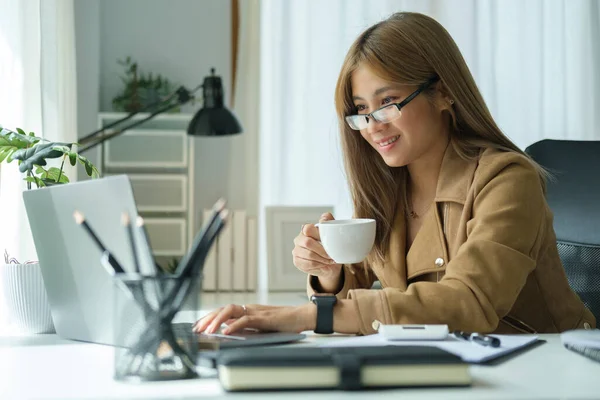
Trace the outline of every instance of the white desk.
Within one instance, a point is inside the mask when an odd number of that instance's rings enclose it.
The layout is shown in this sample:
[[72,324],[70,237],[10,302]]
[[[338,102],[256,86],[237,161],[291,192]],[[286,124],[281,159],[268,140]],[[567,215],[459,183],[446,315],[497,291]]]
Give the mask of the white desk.
[[[174,399],[214,398],[228,395],[215,378],[203,378],[186,381],[146,383],[136,384],[113,381],[113,351],[112,347],[63,340],[54,335],[38,335],[27,337],[0,337],[0,399],[142,399]],[[372,391],[368,392],[368,398],[388,398],[419,399],[429,398],[442,399],[565,399],[570,398],[585,399],[600,398],[598,383],[600,376],[600,364],[563,348],[558,335],[540,335],[546,342],[496,365],[470,366],[474,384],[470,388],[407,389]],[[285,392],[285,399],[332,399],[365,398],[367,392],[317,391],[319,392]],[[282,392],[234,394],[236,398],[245,399],[282,398]],[[336,338],[312,335],[301,345],[310,345],[323,340],[336,340]],[[280,303],[298,303],[295,297]]]

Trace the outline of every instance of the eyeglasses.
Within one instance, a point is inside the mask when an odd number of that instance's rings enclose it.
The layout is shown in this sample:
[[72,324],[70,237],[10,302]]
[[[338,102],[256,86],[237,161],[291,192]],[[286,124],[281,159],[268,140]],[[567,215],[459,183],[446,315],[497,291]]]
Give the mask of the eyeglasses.
[[434,76],[424,83],[422,84],[412,93],[400,103],[392,103],[384,106],[368,114],[364,114],[350,115],[345,117],[345,120],[352,130],[357,130],[367,129],[370,117],[375,121],[382,123],[389,123],[397,119],[401,116],[401,109],[405,106],[424,90],[439,80],[439,76]]

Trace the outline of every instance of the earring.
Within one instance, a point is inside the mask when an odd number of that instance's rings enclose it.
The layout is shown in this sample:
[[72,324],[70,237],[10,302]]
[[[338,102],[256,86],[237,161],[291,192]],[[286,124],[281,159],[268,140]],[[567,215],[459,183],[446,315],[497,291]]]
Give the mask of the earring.
[[452,99],[450,99],[449,102],[451,105],[455,103],[456,102]]

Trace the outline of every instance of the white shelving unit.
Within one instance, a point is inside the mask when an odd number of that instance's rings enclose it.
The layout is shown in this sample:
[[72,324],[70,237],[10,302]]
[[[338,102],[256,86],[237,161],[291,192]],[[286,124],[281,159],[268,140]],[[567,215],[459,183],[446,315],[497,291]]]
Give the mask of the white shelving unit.
[[[161,114],[135,128],[105,142],[96,148],[98,164],[102,176],[124,174],[129,176],[140,215],[144,217],[154,253],[159,263],[166,264],[174,258],[180,259],[189,248],[195,232],[194,219],[194,149],[190,138],[185,131],[192,115],[188,114]],[[103,127],[124,117],[126,113],[99,113],[98,128]],[[149,114],[138,114],[123,125],[145,118]]]

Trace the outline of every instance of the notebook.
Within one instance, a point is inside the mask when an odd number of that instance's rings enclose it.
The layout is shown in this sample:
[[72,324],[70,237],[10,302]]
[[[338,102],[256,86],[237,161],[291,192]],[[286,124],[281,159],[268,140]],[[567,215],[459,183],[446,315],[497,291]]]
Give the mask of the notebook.
[[299,389],[331,389],[354,390],[366,388],[374,388],[416,386],[467,386],[471,384],[471,378],[467,364],[458,357],[441,349],[425,346],[409,346],[341,347],[332,348],[312,347],[285,347],[252,348],[229,350],[221,353],[217,362],[220,382],[225,390],[232,391]]
[[561,341],[566,348],[600,363],[600,330],[596,329],[592,330],[572,330],[561,333]]

